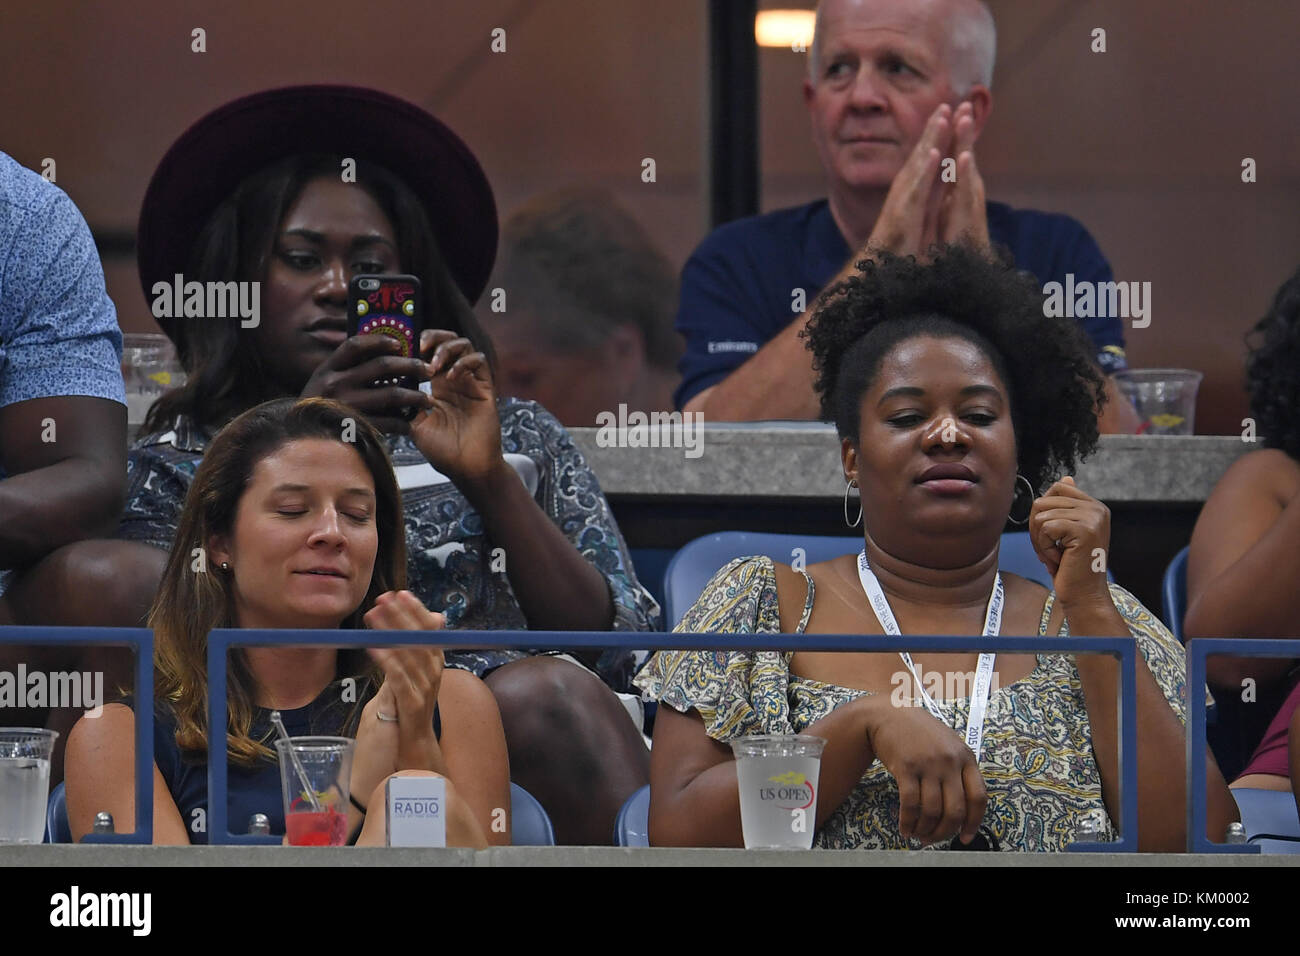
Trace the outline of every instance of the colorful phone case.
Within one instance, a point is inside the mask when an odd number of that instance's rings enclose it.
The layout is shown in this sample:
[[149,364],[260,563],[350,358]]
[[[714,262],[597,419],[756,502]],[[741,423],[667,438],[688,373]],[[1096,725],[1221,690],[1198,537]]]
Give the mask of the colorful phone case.
[[[403,346],[402,357],[411,357],[417,354],[420,328],[420,282],[413,275],[357,275],[351,280],[349,291],[349,335],[380,334],[392,337]],[[378,288],[367,290],[362,287],[365,281],[378,281]]]
[[[421,289],[419,279],[410,275],[379,275],[367,274],[354,276],[349,284],[348,336],[378,334],[390,337],[401,344],[402,350],[398,357],[417,357],[422,315],[420,309]],[[415,386],[409,378],[376,381],[375,386],[395,385],[410,388]],[[376,288],[366,288],[376,282]]]

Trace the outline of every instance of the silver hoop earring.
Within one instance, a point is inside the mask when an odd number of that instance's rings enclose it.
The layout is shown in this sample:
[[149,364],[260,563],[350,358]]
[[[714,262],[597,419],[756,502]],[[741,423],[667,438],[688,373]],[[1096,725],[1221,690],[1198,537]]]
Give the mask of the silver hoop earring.
[[[1022,482],[1028,490],[1030,502],[1030,507],[1031,513],[1035,496],[1033,487],[1028,480],[1023,475],[1017,474],[1017,481]],[[1015,519],[1009,512],[1008,520],[1015,525],[1020,526],[1027,524],[1029,517],[1028,513],[1024,519]]]
[[857,482],[854,477],[846,483],[843,511],[846,524],[851,528],[857,527],[861,522],[863,517],[861,501],[859,496],[859,513],[856,520],[850,521],[849,516],[849,492],[850,488],[857,487]]

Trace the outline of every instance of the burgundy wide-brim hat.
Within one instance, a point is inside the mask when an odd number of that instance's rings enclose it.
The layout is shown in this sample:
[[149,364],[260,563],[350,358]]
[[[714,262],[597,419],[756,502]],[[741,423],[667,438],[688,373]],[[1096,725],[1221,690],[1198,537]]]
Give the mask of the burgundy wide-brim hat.
[[[172,282],[176,273],[184,273],[196,237],[214,211],[246,177],[293,154],[332,153],[378,164],[399,177],[423,203],[449,273],[471,304],[487,284],[495,256],[498,233],[496,207],[490,186],[478,161],[460,138],[431,114],[405,100],[367,88],[312,84],[264,91],[232,101],[198,120],[172,145],[157,167],[144,197],[137,232],[139,276],[148,300],[157,281]],[[159,320],[169,334],[170,319]]]

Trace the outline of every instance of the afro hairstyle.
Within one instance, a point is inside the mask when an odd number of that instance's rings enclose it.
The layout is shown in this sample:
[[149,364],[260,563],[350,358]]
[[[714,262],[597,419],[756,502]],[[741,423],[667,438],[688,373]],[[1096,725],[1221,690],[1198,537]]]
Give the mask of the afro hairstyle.
[[965,246],[956,244],[932,249],[929,263],[885,253],[857,263],[858,272],[826,290],[802,334],[813,354],[823,420],[833,420],[841,438],[859,441],[861,400],[878,374],[883,359],[897,344],[918,336],[964,338],[985,353],[1008,389],[1020,472],[1038,492],[1057,476],[1069,472],[1098,445],[1097,414],[1105,400],[1104,377],[1096,363],[1091,342],[1073,319],[1044,315],[1043,292],[1032,275],[1017,271],[1004,253],[994,261]]

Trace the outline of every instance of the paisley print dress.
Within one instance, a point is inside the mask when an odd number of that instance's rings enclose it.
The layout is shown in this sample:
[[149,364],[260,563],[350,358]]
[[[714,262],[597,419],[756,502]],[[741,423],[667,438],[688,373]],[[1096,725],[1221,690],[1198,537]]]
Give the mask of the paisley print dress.
[[[1117,836],[1105,809],[1080,677],[1072,654],[1042,654],[1029,676],[994,690],[988,704],[980,766],[989,794],[984,824],[1005,850],[1062,850],[1075,839],[1082,819],[1090,816],[1100,824],[1102,841]],[[665,651],[654,654],[634,681],[648,697],[682,712],[696,711],[710,737],[724,743],[742,735],[801,732],[836,708],[871,692],[837,686],[790,673],[791,653],[756,650],[752,652]],[[771,634],[781,633],[775,569],[767,556],[735,559],[717,573],[675,630],[688,633]],[[902,840],[897,831],[899,792],[892,776],[877,759],[852,793],[816,833],[815,848],[939,848],[949,845]],[[1127,591],[1112,583],[1111,597],[1130,629],[1156,682],[1180,721],[1186,722],[1184,649],[1165,627]],[[946,723],[960,734],[966,729],[970,698],[936,701]],[[1040,618],[1039,636],[1046,636],[1056,595],[1048,596]],[[816,594],[810,579],[806,607],[796,633],[803,633]],[[1068,635],[1068,621],[1059,634]]]

